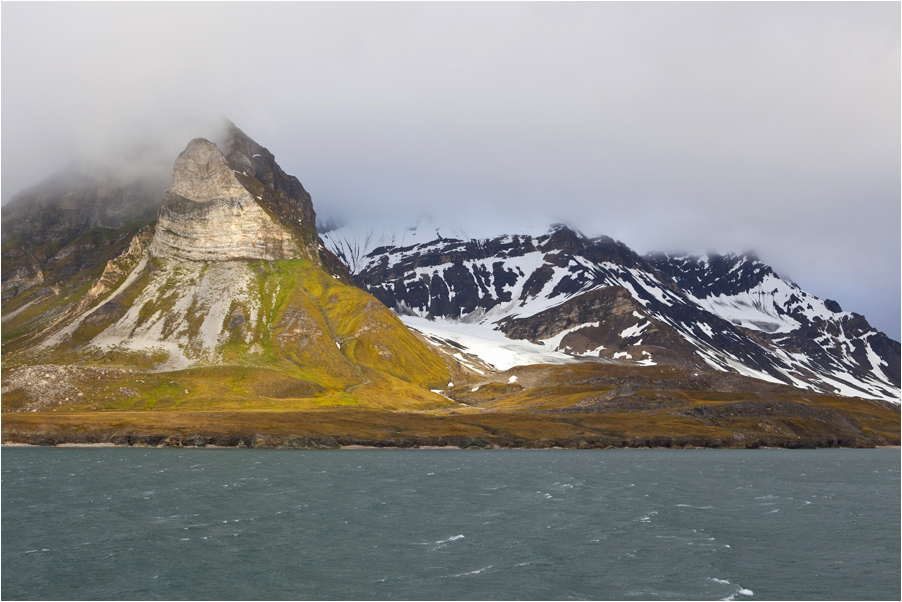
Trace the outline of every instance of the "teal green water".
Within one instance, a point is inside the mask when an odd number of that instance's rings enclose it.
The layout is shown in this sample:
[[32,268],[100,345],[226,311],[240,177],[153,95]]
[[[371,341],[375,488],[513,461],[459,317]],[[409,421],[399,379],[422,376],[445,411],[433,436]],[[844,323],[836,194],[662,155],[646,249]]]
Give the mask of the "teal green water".
[[669,600],[900,599],[900,454],[898,450],[494,451],[362,450],[329,451],[4,448],[2,452],[2,599],[665,599]]

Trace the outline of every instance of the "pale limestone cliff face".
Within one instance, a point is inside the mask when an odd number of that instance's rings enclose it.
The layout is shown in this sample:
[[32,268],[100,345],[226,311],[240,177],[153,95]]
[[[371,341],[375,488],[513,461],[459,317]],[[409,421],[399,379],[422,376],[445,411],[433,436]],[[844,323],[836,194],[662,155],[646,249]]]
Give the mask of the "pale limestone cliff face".
[[150,248],[151,256],[203,261],[258,260],[267,261],[299,257],[300,252],[290,232],[270,216],[261,206],[258,201],[240,182],[217,146],[203,138],[191,141],[175,162],[172,184],[164,195],[154,238]]

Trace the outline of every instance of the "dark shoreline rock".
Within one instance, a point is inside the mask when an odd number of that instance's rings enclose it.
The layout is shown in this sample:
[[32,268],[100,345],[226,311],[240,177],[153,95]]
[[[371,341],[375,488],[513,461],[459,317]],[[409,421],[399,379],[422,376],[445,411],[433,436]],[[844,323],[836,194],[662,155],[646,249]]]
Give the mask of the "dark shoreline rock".
[[193,434],[145,434],[118,432],[109,434],[59,431],[51,432],[26,432],[16,431],[4,435],[3,443],[47,447],[69,444],[109,444],[124,447],[199,448],[209,447],[259,449],[339,449],[349,446],[376,448],[418,449],[424,447],[454,447],[464,450],[507,449],[754,449],[767,448],[798,449],[833,448],[874,448],[881,446],[898,445],[899,441],[889,442],[878,436],[876,440],[857,437],[752,437],[736,435],[726,440],[718,438],[679,436],[664,436],[621,438],[583,436],[578,438],[529,440],[500,437],[478,438],[467,436],[429,437],[407,437],[395,439],[367,439],[345,436],[303,436],[283,434],[237,434],[231,433]]

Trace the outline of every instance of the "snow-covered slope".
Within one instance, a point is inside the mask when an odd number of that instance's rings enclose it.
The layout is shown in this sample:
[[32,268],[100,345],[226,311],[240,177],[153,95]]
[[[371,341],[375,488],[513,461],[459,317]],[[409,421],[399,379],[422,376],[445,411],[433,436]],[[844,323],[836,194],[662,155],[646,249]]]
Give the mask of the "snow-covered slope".
[[[816,298],[783,279],[752,255],[736,255],[695,257],[657,254],[641,257],[623,244],[606,237],[590,239],[562,225],[545,232],[474,239],[427,224],[416,228],[358,231],[346,227],[323,234],[324,243],[351,267],[356,282],[401,315],[412,328],[452,341],[499,369],[517,364],[556,361],[623,361],[644,364],[669,363],[706,370],[728,371],[817,391],[899,401],[900,345],[872,328],[862,316],[844,311],[835,302]],[[494,351],[507,347],[508,355]]]
[[793,283],[783,280],[768,266],[758,261],[756,257],[735,255],[690,257],[657,254],[648,258],[651,264],[665,274],[673,278],[693,301],[713,313],[742,327],[769,333],[789,333],[816,318],[823,320],[833,319],[843,313],[836,302],[820,299],[806,293]]

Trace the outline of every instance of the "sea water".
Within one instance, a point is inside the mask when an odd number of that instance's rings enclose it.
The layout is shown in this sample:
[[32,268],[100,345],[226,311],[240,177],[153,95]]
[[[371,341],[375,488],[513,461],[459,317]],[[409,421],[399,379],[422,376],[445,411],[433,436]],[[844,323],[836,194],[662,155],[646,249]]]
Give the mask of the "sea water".
[[416,599],[420,600],[567,599],[855,600],[900,598],[900,454],[898,450],[594,450],[588,451],[540,450],[477,451],[391,450],[292,451],[218,449],[6,448],[2,449],[2,599]]

